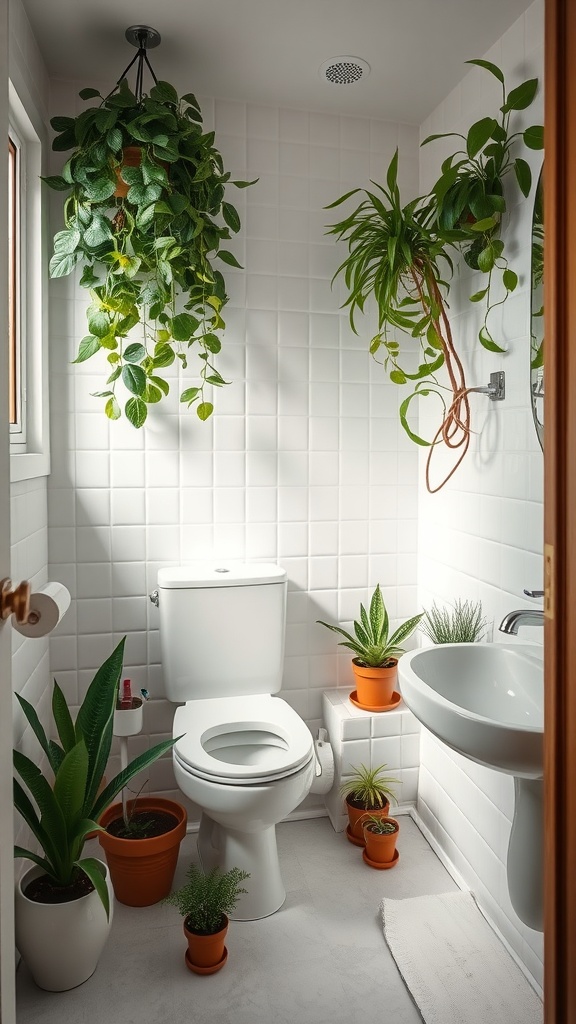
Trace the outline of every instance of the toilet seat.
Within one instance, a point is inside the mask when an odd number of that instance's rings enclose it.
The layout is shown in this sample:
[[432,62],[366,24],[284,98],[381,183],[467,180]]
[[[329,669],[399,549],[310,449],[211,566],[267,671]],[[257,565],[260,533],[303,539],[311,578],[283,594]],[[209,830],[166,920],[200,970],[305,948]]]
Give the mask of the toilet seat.
[[313,755],[313,740],[310,732],[301,718],[283,699],[265,694],[191,701],[176,710],[173,734],[182,736],[173,747],[173,757],[185,772],[203,779],[228,785],[248,785],[262,783],[292,775],[308,764]]

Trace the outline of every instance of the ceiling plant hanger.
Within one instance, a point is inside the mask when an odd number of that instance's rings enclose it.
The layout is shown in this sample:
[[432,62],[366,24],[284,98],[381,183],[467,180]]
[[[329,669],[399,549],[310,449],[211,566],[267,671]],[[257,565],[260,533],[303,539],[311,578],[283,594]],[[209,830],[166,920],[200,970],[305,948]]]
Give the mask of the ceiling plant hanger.
[[[43,178],[50,188],[68,194],[63,203],[64,229],[56,232],[49,274],[54,278],[68,275],[81,266],[80,284],[90,291],[91,302],[87,310],[88,333],[78,342],[77,364],[103,352],[107,363],[104,388],[94,395],[103,399],[106,416],[115,421],[124,413],[135,428],[144,425],[150,405],[160,403],[171,387],[163,371],[177,361],[185,371],[191,354],[197,356],[197,379],[180,393],[180,402],[195,407],[200,420],[206,420],[214,410],[207,389],[227,384],[215,365],[225,324],[222,313],[228,299],[221,265],[241,268],[234,254],[220,245],[241,229],[239,212],[224,198],[227,182],[243,189],[254,182],[232,181],[214,144],[214,132],[203,132],[201,108],[192,92],[179,97],[173,85],[157,79],[146,52],[160,44],[160,35],[152,27],[136,25],[126,30],[126,38],[138,51],[107,96],[92,87],[80,90],[82,100],[99,100],[76,117],[54,117],[50,122],[57,134],[51,147],[58,152],[73,150],[59,175]],[[136,63],[135,90],[131,90],[126,76]],[[148,93],[143,90],[146,72],[154,82]]]

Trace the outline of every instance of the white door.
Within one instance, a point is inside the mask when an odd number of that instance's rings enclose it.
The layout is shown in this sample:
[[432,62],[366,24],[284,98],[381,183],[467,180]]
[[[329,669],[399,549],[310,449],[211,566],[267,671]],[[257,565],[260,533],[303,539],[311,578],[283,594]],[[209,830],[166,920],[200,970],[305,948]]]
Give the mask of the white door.
[[[15,971],[13,905],[14,864],[13,859],[12,744],[11,627],[0,620],[0,1021],[4,1024],[15,1024]],[[8,57],[8,0],[0,0],[0,121],[0,138],[5,151],[0,178],[0,579],[10,576],[10,491],[8,401],[8,329],[7,206],[8,168],[7,162],[8,116],[8,82],[7,77]]]

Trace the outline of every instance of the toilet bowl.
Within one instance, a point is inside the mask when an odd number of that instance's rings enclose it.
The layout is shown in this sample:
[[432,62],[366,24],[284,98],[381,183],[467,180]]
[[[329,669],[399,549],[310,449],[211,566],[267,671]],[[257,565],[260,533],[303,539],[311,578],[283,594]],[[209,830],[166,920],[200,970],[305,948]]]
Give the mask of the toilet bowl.
[[204,871],[218,867],[223,873],[236,866],[250,874],[231,918],[251,921],[275,913],[285,900],[276,844],[275,825],[293,811],[309,793],[317,770],[313,737],[302,719],[278,694],[282,677],[286,603],[286,573],[274,564],[229,564],[217,566],[194,566],[160,570],[158,596],[162,658],[168,699],[184,702],[175,712],[173,762],[177,785],[202,811],[197,847]]

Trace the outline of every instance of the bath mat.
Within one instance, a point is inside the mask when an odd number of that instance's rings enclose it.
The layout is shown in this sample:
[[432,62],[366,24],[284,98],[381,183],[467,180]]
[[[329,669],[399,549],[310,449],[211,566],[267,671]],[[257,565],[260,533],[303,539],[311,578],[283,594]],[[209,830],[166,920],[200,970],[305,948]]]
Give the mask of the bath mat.
[[399,900],[384,898],[381,904],[385,938],[404,981],[426,1024],[524,1024],[542,1024],[543,1016],[542,1002],[479,910],[470,892],[457,892]]

